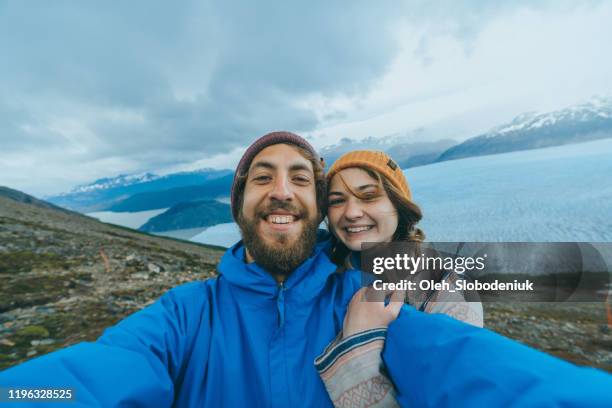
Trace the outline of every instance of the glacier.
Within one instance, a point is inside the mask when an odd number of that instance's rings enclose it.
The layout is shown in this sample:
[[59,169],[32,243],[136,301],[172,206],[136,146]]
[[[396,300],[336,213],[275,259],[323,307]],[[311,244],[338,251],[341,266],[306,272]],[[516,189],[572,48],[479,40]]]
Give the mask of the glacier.
[[[413,199],[423,210],[423,219],[418,226],[425,232],[428,241],[448,241],[499,242],[508,241],[533,242],[612,242],[612,139],[602,139],[590,142],[447,161],[409,169],[404,171],[412,191]],[[236,224],[229,223],[212,227],[192,238],[193,241],[227,247],[241,239]]]
[[102,222],[123,226],[134,229],[137,229],[146,223],[150,219],[168,210],[168,208],[164,208],[160,209],[135,212],[119,212],[105,211],[86,213],[85,215],[95,218]]
[[238,242],[241,238],[240,235],[240,231],[236,223],[223,223],[208,228],[190,239],[190,241],[212,245],[222,246],[227,248]]

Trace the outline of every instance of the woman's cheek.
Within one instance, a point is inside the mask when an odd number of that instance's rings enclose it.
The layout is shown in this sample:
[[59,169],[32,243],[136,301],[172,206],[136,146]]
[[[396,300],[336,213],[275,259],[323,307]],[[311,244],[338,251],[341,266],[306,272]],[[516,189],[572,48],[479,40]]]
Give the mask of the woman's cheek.
[[339,217],[339,212],[330,207],[329,209],[328,207],[328,214],[329,226],[332,232],[336,233]]

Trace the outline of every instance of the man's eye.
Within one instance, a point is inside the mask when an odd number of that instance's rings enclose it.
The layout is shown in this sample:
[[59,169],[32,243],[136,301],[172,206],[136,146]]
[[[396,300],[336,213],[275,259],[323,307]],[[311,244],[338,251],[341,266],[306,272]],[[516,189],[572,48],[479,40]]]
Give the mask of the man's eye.
[[308,177],[302,176],[297,176],[293,178],[294,181],[301,184],[306,184],[310,182],[310,180]]
[[271,178],[270,176],[262,175],[261,175],[253,178],[253,181],[258,182],[266,182],[270,180]]

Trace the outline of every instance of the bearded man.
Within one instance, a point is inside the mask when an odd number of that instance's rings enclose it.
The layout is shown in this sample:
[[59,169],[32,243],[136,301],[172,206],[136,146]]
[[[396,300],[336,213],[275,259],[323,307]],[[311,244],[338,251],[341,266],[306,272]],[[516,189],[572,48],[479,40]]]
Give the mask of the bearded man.
[[340,331],[347,305],[360,286],[357,271],[335,274],[336,267],[324,252],[326,241],[317,243],[317,229],[322,220],[326,188],[322,161],[307,140],[288,132],[273,132],[259,139],[248,148],[237,167],[231,193],[232,213],[242,233],[243,240],[226,251],[218,266],[219,275],[212,279],[182,285],[166,293],[160,300],[110,328],[94,343],[83,343],[39,358],[7,371],[0,378],[0,385],[19,386],[73,387],[75,401],[87,406],[174,406],[265,407],[332,406],[331,401],[314,365],[315,358]]

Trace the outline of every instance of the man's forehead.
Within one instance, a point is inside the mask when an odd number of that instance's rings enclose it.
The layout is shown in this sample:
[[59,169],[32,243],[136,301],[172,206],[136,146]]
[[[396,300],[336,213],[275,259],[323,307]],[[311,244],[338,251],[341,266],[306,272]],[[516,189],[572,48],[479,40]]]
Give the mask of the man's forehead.
[[253,159],[248,171],[265,163],[265,167],[284,168],[288,168],[303,167],[311,172],[313,171],[312,164],[308,159],[304,157],[302,153],[297,146],[282,143],[278,144],[272,145],[261,150]]

